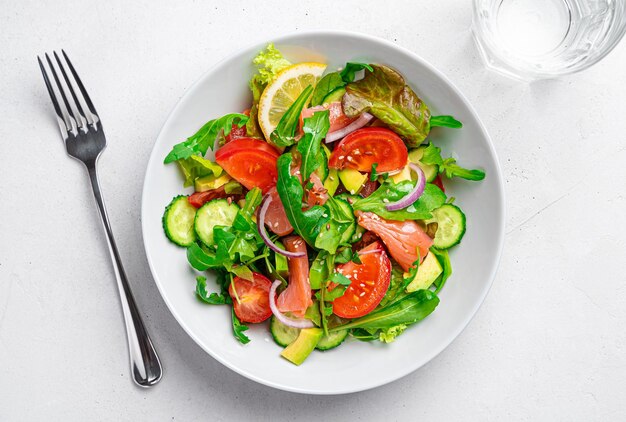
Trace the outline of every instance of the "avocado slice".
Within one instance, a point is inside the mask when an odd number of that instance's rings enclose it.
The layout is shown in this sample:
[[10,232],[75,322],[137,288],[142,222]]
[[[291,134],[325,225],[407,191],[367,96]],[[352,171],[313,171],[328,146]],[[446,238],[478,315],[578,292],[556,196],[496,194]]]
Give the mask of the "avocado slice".
[[426,178],[426,182],[432,182],[438,174],[438,166],[434,164],[426,164],[420,161],[422,159],[424,151],[426,147],[422,146],[418,148],[411,150],[408,155],[409,161],[413,163],[418,164],[424,173]]
[[[287,277],[289,272],[288,267],[288,263],[287,259],[284,255],[277,253],[275,255],[275,267],[278,274],[283,277]],[[277,241],[276,244],[279,248],[284,249],[284,247],[281,243]]]
[[428,253],[425,259],[419,267],[416,275],[414,279],[407,287],[407,292],[413,292],[422,289],[428,289],[442,272],[443,270],[440,263],[433,253]]
[[326,179],[324,183],[324,187],[328,192],[329,195],[333,196],[335,193],[339,185],[339,179],[338,170],[336,169],[332,169],[332,167],[329,171],[328,177]]
[[393,182],[397,184],[404,181],[410,181],[412,180],[411,176],[411,172],[410,168],[407,164],[400,172],[390,177],[393,181]]
[[300,365],[309,355],[315,348],[323,335],[323,330],[319,328],[308,328],[306,329],[302,329],[296,340],[284,349],[281,355],[283,357],[296,365]]
[[322,104],[327,104],[329,103],[342,101],[342,99],[346,91],[347,90],[343,87],[339,87],[332,91],[323,98]]
[[353,195],[358,193],[361,189],[363,185],[368,179],[368,174],[364,174],[354,169],[347,168],[338,171],[339,177],[341,181],[347,190]]
[[216,189],[224,185],[232,179],[225,173],[218,177],[216,177],[213,175],[209,175],[197,178],[194,182],[194,187],[196,192],[202,192],[210,190]]

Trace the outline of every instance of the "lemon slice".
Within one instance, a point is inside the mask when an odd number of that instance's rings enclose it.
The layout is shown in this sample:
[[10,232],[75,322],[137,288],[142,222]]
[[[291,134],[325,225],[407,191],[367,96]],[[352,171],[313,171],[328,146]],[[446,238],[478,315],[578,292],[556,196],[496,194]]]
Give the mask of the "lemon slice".
[[266,87],[259,101],[258,116],[259,125],[266,139],[270,139],[270,136],[278,124],[281,118],[288,109],[308,85],[316,86],[326,68],[325,64],[309,62],[297,64],[290,66],[279,72],[275,80]]

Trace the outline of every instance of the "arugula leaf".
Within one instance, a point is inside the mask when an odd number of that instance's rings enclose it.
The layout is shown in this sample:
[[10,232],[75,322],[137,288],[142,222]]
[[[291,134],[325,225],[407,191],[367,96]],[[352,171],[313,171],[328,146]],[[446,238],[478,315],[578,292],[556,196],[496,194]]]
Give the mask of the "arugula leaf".
[[348,286],[351,284],[351,280],[341,273],[337,272],[334,272],[331,276],[329,280],[333,282],[343,286]]
[[313,290],[321,289],[322,285],[325,285],[326,281],[328,281],[329,274],[328,267],[326,261],[328,254],[325,250],[321,250],[313,261],[310,267],[309,274],[309,279],[310,285]]
[[245,125],[249,118],[245,114],[232,113],[210,121],[204,125],[193,135],[185,141],[175,145],[170,153],[166,157],[164,161],[165,164],[178,160],[187,158],[196,155],[204,156],[209,148],[213,149],[218,135],[223,131],[224,135],[228,135],[232,129],[233,123],[240,127]]
[[381,301],[379,305],[381,308],[386,306],[402,296],[405,293],[403,288],[404,284],[404,270],[396,263],[392,264],[391,278],[389,287],[386,294]]
[[[331,303],[336,299],[344,295],[345,291],[346,291],[347,287],[346,285],[341,285],[337,286],[331,290],[326,292],[324,299],[327,302],[331,302]],[[331,310],[329,314],[328,313],[329,316],[332,312],[332,304],[331,306]]]
[[184,187],[192,186],[196,178],[211,175],[218,178],[224,170],[217,164],[200,156],[192,155],[190,157],[177,160],[177,162],[185,178]]
[[350,329],[350,333],[356,340],[367,342],[380,339],[379,338],[376,334],[377,330],[374,331],[374,333],[370,333],[370,332],[364,329],[359,328],[355,328],[351,330]]
[[378,163],[373,163],[371,167],[370,179],[368,179],[372,182],[376,181],[378,177],[377,169],[378,165]]
[[235,337],[240,343],[245,344],[249,343],[250,339],[243,333],[250,328],[246,325],[241,323],[234,312],[234,308],[232,308],[232,321],[233,333]]
[[228,304],[232,303],[230,296],[223,293],[222,294],[214,293],[215,292],[209,293],[207,289],[206,277],[198,276],[196,279],[196,294],[199,299],[208,304],[215,305]]
[[346,263],[351,261],[357,264],[361,264],[362,263],[359,256],[358,251],[353,252],[350,246],[346,246],[338,250],[335,256],[335,263]]
[[286,214],[295,232],[301,236],[309,245],[314,245],[321,228],[328,220],[328,215],[324,207],[316,205],[307,210],[302,210],[302,203],[304,190],[299,180],[296,176],[292,176],[290,171],[293,157],[291,153],[285,153],[278,158],[277,165],[278,170],[277,189]]
[[435,293],[429,290],[417,290],[383,308],[380,308],[362,317],[354,320],[346,324],[334,327],[329,331],[337,331],[343,329],[353,328],[376,329],[386,329],[401,324],[410,325],[423,319],[433,312],[440,300]]
[[476,169],[471,170],[463,168],[456,164],[456,159],[450,158],[443,159],[441,155],[441,149],[435,146],[431,142],[425,149],[422,157],[420,161],[426,164],[438,165],[440,175],[443,173],[447,178],[458,177],[468,180],[477,181],[485,179],[485,174],[483,171]]
[[411,205],[404,209],[396,211],[388,211],[385,206],[387,202],[394,202],[405,196],[413,189],[414,185],[413,181],[403,181],[397,184],[393,183],[392,179],[388,179],[372,194],[366,198],[359,198],[352,204],[353,210],[367,211],[372,212],[386,219],[402,221],[407,220],[419,220],[428,219],[432,217],[431,211],[439,207],[445,203],[446,195],[436,186],[430,183],[427,183],[423,193],[418,200]]
[[447,280],[452,273],[452,268],[448,252],[448,250],[440,250],[434,247],[431,247],[430,250],[434,255],[442,266],[443,270],[442,274],[434,281],[435,288],[435,293],[439,293],[444,286]]
[[322,77],[316,86],[311,99],[311,106],[317,106],[322,104],[324,98],[330,93],[336,89],[343,87],[345,83],[341,76],[339,72],[332,72]]
[[301,156],[301,164],[300,169],[303,181],[307,181],[312,173],[325,162],[325,156],[322,150],[322,140],[326,135],[330,127],[329,113],[328,109],[323,111],[315,112],[312,116],[303,120],[303,128],[304,136],[298,141],[297,149]]
[[341,72],[340,75],[342,79],[345,83],[349,83],[354,81],[356,73],[362,70],[368,69],[371,72],[375,71],[371,65],[363,63],[348,62],[344,68]]
[[[329,219],[325,226],[322,227],[314,243],[316,248],[325,250],[334,255],[340,244],[344,233],[349,230],[351,226],[356,225],[351,206],[347,202],[335,197],[329,196],[324,206],[327,215]],[[343,208],[338,201],[344,201]],[[351,210],[347,212],[346,208]]]
[[218,247],[218,254],[209,251],[195,243],[187,248],[187,257],[188,261],[193,268],[199,271],[205,271],[208,269],[213,269],[220,268],[224,263],[229,261],[230,257],[227,252],[228,248],[226,246],[226,254],[223,254],[224,248]]
[[346,93],[343,98],[343,106],[345,114],[349,117],[354,117],[368,111],[386,124],[403,138],[409,147],[417,147],[423,142],[430,130],[430,112],[428,108],[412,89],[406,84],[404,79],[397,71],[382,65],[372,65],[372,70],[366,70],[364,78],[346,85]]
[[239,265],[241,266],[236,266],[232,268],[231,272],[237,276],[243,279],[250,281],[254,281],[254,277],[252,271],[248,267],[244,265]]
[[441,115],[439,116],[431,116],[430,120],[430,124],[431,128],[435,127],[462,128],[463,124],[452,116],[448,115]]
[[380,331],[379,336],[379,341],[386,343],[390,343],[394,341],[396,337],[403,333],[408,327],[406,324],[398,324],[398,325],[390,327],[386,329]]
[[308,102],[313,89],[312,85],[308,85],[302,92],[281,118],[277,126],[270,136],[270,141],[279,148],[283,148],[294,144],[297,131],[302,110]]

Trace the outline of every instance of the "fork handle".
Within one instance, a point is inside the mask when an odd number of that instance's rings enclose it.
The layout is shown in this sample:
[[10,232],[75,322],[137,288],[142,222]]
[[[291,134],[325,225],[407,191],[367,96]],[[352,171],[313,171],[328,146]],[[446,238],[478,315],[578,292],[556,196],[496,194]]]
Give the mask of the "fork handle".
[[126,329],[129,348],[130,361],[133,378],[137,385],[144,387],[150,387],[159,382],[162,376],[162,365],[143,322],[137,307],[120,258],[108,218],[98,179],[95,162],[86,165],[89,175],[95,199],[103,225],[119,291]]

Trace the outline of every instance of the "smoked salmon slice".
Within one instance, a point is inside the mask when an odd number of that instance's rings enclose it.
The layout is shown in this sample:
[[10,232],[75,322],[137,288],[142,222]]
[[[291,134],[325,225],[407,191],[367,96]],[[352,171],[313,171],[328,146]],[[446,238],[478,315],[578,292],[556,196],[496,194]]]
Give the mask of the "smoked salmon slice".
[[[312,305],[311,292],[311,288],[309,278],[309,262],[306,256],[299,258],[288,258],[289,278],[289,283],[287,288],[281,293],[277,299],[277,303],[278,309],[282,312],[290,312],[299,317],[303,317],[308,307]],[[307,252],[306,242],[300,236],[289,236],[282,240],[286,250],[292,252]]]

